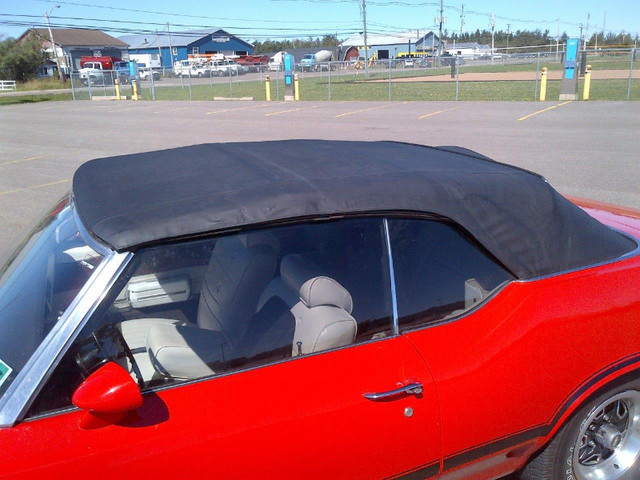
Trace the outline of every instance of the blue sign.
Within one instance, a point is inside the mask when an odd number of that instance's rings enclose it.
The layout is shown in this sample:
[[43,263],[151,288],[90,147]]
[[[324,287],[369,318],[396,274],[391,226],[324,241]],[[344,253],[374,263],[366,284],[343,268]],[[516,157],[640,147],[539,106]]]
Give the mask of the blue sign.
[[294,58],[294,56],[290,54],[285,54],[283,57],[285,77],[285,85],[292,85],[293,83]]
[[577,66],[577,57],[579,46],[579,39],[574,38],[572,39],[568,39],[566,45],[565,66],[565,71],[564,78],[569,79],[574,79]]

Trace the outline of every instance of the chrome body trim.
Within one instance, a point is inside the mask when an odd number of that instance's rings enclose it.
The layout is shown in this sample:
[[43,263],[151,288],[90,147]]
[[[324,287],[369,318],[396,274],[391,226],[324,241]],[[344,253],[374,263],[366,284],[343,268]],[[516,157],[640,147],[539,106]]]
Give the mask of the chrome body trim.
[[388,219],[385,217],[383,221],[385,236],[385,240],[389,264],[390,283],[392,304],[393,324],[393,328],[392,332],[395,336],[399,334],[399,330],[398,311],[397,304],[396,287],[394,265],[391,248],[390,236],[388,224]]
[[548,274],[532,278],[515,280],[515,282],[522,283],[527,283],[546,279],[558,276],[577,272],[588,269],[595,268],[623,261],[636,256],[640,255],[640,240],[632,235],[610,226],[606,225],[605,226],[631,240],[636,244],[636,248],[619,257],[618,257],[594,264],[587,265]]
[[114,251],[109,251],[103,260],[96,268],[92,275],[37,349],[0,399],[0,428],[12,426],[23,417],[34,399],[49,377],[68,347],[73,341],[88,319],[98,306],[110,288],[126,266],[132,257],[133,253],[118,253]]
[[74,221],[77,229],[84,241],[94,250],[104,256],[106,256],[112,251],[110,247],[96,239],[86,228],[79,217],[76,207],[73,192],[69,192],[69,204]]

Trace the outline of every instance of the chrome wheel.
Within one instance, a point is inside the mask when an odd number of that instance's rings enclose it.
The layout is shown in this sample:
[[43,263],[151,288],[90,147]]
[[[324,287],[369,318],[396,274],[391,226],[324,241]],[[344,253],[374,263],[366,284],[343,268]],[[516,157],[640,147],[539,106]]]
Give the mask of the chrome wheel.
[[573,449],[572,466],[578,480],[628,480],[640,478],[640,468],[638,461],[640,454],[640,392],[633,390],[627,390],[607,399],[593,409],[585,421],[581,423],[580,431]]

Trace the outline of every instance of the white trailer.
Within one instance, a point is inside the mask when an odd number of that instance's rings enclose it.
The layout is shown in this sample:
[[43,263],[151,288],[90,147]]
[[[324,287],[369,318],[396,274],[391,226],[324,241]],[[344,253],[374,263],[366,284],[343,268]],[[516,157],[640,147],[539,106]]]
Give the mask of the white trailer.
[[136,63],[143,64],[148,68],[162,68],[161,61],[158,53],[153,54],[130,54],[129,56],[131,61],[135,61]]

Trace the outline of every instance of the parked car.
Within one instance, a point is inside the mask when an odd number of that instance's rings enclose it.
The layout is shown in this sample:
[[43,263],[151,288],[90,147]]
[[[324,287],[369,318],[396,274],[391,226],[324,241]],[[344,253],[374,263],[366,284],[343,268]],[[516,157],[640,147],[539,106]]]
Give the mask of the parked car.
[[222,76],[227,76],[232,75],[237,76],[241,70],[239,66],[236,62],[226,59],[224,60],[218,60],[210,62],[209,67],[213,75]]
[[449,54],[451,53],[445,52],[440,57],[440,62],[441,66],[445,66],[449,67],[453,64],[457,64],[459,66],[463,65],[466,63],[465,59],[460,56],[454,55]]
[[640,212],[584,202],[580,207],[560,195],[540,176],[457,147],[429,147],[391,142],[288,141],[210,144],[94,160],[82,165],[74,175],[71,195],[56,204],[0,270],[0,472],[10,478],[84,478],[100,470],[100,478],[291,478],[322,479],[421,478],[494,479],[515,471],[524,479],[634,479],[640,466]]
[[161,77],[161,73],[157,70],[146,66],[146,64],[142,64],[138,63],[138,73],[141,80],[150,80],[151,76],[153,76],[153,80],[159,80]]

